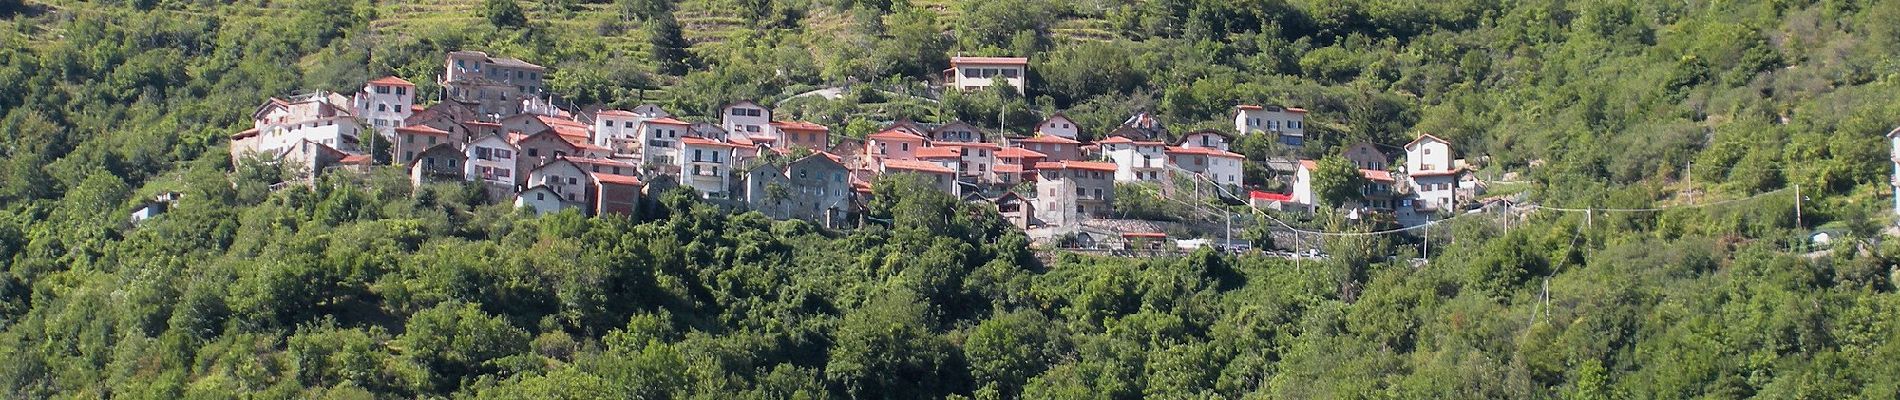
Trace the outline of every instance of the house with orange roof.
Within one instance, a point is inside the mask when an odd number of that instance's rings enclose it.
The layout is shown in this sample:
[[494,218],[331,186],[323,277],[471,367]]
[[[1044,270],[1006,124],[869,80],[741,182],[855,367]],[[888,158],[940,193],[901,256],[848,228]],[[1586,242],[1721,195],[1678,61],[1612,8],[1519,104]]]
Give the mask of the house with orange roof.
[[438,144],[458,145],[463,142],[457,135],[426,125],[395,127],[393,133],[394,144],[391,149],[397,163],[408,164],[415,160],[421,152]]
[[374,130],[386,137],[392,137],[394,128],[404,126],[404,121],[412,114],[415,97],[415,84],[393,75],[367,81],[363,88],[353,96],[352,103],[356,115],[369,123]]
[[1205,177],[1211,181],[1227,186],[1230,192],[1238,193],[1242,180],[1244,156],[1216,148],[1200,147],[1168,147],[1166,151],[1170,164],[1177,169]]
[[1243,104],[1235,107],[1234,121],[1237,135],[1266,134],[1277,135],[1279,143],[1299,148],[1306,140],[1304,125],[1304,119],[1307,113],[1305,109],[1275,105],[1255,105]]
[[520,151],[517,157],[518,164],[517,171],[530,171],[559,157],[582,154],[580,149],[572,143],[566,140],[553,130],[544,130],[539,133],[524,135],[517,132],[510,132],[508,136],[513,145]]
[[1013,147],[1020,147],[1046,155],[1045,159],[1050,161],[1079,160],[1083,159],[1079,141],[1054,135],[1036,135],[1031,137],[1013,140]]
[[864,155],[874,158],[908,160],[917,160],[916,152],[926,146],[927,138],[906,130],[893,128],[871,134],[866,137]]
[[589,174],[592,182],[594,183],[591,210],[593,215],[602,215],[615,214],[629,216],[636,216],[645,183],[635,176],[595,172]]
[[937,163],[917,160],[890,158],[878,159],[878,170],[881,175],[898,174],[916,174],[935,184],[939,189],[954,196],[959,196],[960,192],[955,170]]
[[1295,175],[1291,197],[1292,202],[1309,207],[1359,207],[1382,210],[1390,210],[1394,209],[1396,193],[1393,188],[1398,183],[1387,170],[1358,169],[1359,174],[1367,181],[1359,190],[1361,197],[1357,204],[1322,205],[1317,203],[1319,200],[1313,190],[1312,184],[1317,168],[1317,162],[1310,160],[1299,160],[1299,168]]
[[1066,161],[1039,162],[1034,167],[1038,174],[1035,195],[1035,208],[1045,223],[1055,226],[1071,226],[1079,224],[1083,220],[1107,215],[1111,212],[1114,193],[1114,175],[1119,168],[1116,164],[1108,162]]
[[1116,182],[1162,182],[1167,178],[1168,156],[1166,152],[1166,143],[1157,141],[1138,141],[1122,136],[1115,136],[1096,142],[1105,158],[1117,165],[1115,176]]
[[1027,58],[1019,57],[968,57],[956,56],[950,58],[950,67],[942,71],[944,87],[967,91],[986,88],[998,84],[1008,84],[1020,93],[1023,93],[1029,63]]
[[772,121],[770,125],[771,130],[775,131],[780,139],[778,147],[783,148],[802,147],[815,150],[824,150],[830,148],[829,128],[821,124],[797,121]]

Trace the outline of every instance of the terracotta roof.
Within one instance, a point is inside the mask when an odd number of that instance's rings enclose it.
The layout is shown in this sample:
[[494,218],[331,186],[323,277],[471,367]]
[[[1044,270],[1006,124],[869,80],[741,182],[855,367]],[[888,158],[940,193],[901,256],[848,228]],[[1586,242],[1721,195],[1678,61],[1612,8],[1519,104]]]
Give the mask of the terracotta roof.
[[257,136],[259,132],[257,128],[253,127],[254,128],[247,129],[234,134],[230,138],[233,140],[238,140],[250,137]]
[[1428,138],[1441,142],[1449,144],[1451,142],[1441,138],[1435,136],[1430,134],[1426,134],[1422,133],[1420,136],[1413,141],[1407,143],[1404,147],[1410,149],[1414,144],[1418,144]]
[[910,160],[888,159],[883,160],[883,168],[887,169],[899,169],[935,173],[952,174],[956,172],[949,168],[930,162]]
[[1077,144],[1081,143],[1075,140],[1053,135],[1040,134],[1032,137],[1018,140],[1019,143],[1044,143],[1067,144]]
[[1026,65],[1029,59],[1022,57],[952,57],[949,63],[953,65],[962,64],[996,64],[1019,65]]
[[915,155],[918,158],[959,158],[963,155],[958,149],[947,147],[925,147],[916,150]]
[[1292,200],[1291,195],[1275,193],[1255,190],[1257,191],[1249,191],[1249,197],[1254,200],[1287,202]]
[[1306,109],[1295,107],[1286,107],[1285,110],[1289,112],[1304,114],[1308,112]]
[[669,125],[690,126],[693,124],[669,117],[661,117],[646,120],[645,123]]
[[[1243,105],[1237,105],[1236,108],[1242,110],[1261,110],[1265,107],[1258,105],[1241,104]],[[1294,107],[1281,107],[1284,111],[1288,112],[1304,114],[1308,112],[1308,111],[1302,108]]]
[[403,79],[399,77],[391,76],[387,76],[368,81],[366,84],[403,86],[414,87],[415,85],[409,81]]
[[1035,164],[1035,168],[1039,170],[1054,169],[1081,169],[1105,171],[1116,171],[1118,167],[1115,163],[1105,162],[1069,161],[1057,161],[1055,162],[1040,162]]
[[339,160],[339,163],[344,164],[369,164],[373,161],[370,156],[357,154],[353,154],[344,157]]
[[787,130],[807,132],[828,132],[829,128],[823,125],[814,123],[799,121],[773,121],[769,124],[781,130]]
[[992,165],[992,170],[996,172],[1015,173],[1019,173],[1024,171],[1023,165],[1013,164],[999,164]]
[[426,125],[413,125],[394,128],[397,132],[423,135],[440,136],[446,136],[451,133]]
[[911,133],[896,129],[888,129],[867,136],[867,139],[880,140],[892,140],[919,141],[926,139],[924,137]]
[[594,180],[600,183],[607,184],[614,184],[639,186],[644,184],[635,176],[604,173],[590,173]]
[[1009,147],[998,150],[995,157],[1004,158],[1048,158],[1046,154],[1019,147]]
[[[1359,169],[1360,174],[1365,178],[1375,181],[1386,182],[1394,182],[1395,180],[1388,171],[1367,169]],[[1313,160],[1299,160],[1300,168],[1308,170],[1317,170],[1317,163]]]

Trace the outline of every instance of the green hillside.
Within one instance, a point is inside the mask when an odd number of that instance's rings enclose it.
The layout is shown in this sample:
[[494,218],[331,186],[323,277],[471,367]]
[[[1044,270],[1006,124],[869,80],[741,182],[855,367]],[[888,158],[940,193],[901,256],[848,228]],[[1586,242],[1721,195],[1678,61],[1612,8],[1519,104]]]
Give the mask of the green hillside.
[[[1900,1],[1212,0],[818,0],[420,1],[0,0],[0,350],[0,398],[773,398],[794,399],[929,398],[1133,399],[1140,398],[1900,398],[1900,315],[1888,153],[1885,135],[1900,119]],[[1096,137],[1142,109],[1179,129],[1222,126],[1235,104],[1283,104],[1310,109],[1312,145],[1295,150],[1242,141],[1246,156],[1326,156],[1360,141],[1399,146],[1426,132],[1452,141],[1487,181],[1526,200],[1515,211],[1465,214],[1415,236],[1358,234],[1377,228],[1322,211],[1301,223],[1325,258],[1213,253],[1127,258],[1035,250],[993,212],[908,181],[880,180],[864,229],[837,231],[713,207],[685,191],[664,192],[640,218],[535,215],[483,200],[478,186],[439,183],[415,189],[395,167],[275,188],[287,172],[260,164],[231,165],[226,145],[266,98],[320,89],[351,92],[371,78],[398,74],[431,93],[445,52],[468,48],[550,66],[550,88],[574,104],[625,107],[652,102],[694,119],[733,99],[777,104],[779,114],[862,136],[887,120],[964,121],[1023,135],[1046,114],[1062,110]],[[1030,56],[1027,95],[1005,90],[939,94],[928,87],[952,54]],[[133,225],[128,214],[168,191],[182,196],[166,214]],[[1818,246],[1807,235],[1822,225],[1838,238]],[[793,95],[848,86],[839,99]]]

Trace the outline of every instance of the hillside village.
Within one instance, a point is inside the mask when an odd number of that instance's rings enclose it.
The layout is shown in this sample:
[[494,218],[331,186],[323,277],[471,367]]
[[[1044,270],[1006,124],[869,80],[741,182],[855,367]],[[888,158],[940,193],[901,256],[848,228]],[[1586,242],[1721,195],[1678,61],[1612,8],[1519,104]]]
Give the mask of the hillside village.
[[[232,163],[256,160],[294,166],[301,180],[337,172],[362,172],[379,163],[372,150],[387,146],[387,164],[407,169],[412,184],[461,181],[480,183],[491,202],[508,203],[543,214],[574,208],[589,215],[638,213],[644,199],[675,187],[690,187],[709,201],[735,209],[755,210],[775,219],[799,219],[835,229],[861,225],[874,180],[890,175],[913,175],[960,199],[992,204],[1005,219],[1039,239],[1091,233],[1156,238],[1160,234],[1089,223],[1114,219],[1116,184],[1150,183],[1169,188],[1186,181],[1193,195],[1282,212],[1306,212],[1325,207],[1386,214],[1405,227],[1471,203],[1484,189],[1450,142],[1425,133],[1390,152],[1371,142],[1345,146],[1342,156],[1353,163],[1364,182],[1357,199],[1329,205],[1313,191],[1319,163],[1303,159],[1264,159],[1282,190],[1243,184],[1244,164],[1257,162],[1229,149],[1239,136],[1266,135],[1278,145],[1296,149],[1306,144],[1306,110],[1292,106],[1235,104],[1231,130],[1174,131],[1150,114],[1137,110],[1114,131],[1084,136],[1079,125],[1059,112],[1048,116],[1027,134],[990,131],[963,122],[927,123],[899,119],[862,138],[839,135],[826,125],[775,118],[772,108],[746,100],[723,105],[715,121],[690,122],[652,104],[622,110],[557,107],[544,86],[545,66],[472,50],[447,53],[439,80],[442,93],[433,101],[410,81],[392,76],[369,80],[352,95],[326,91],[267,100],[252,112],[253,127],[231,136]],[[1021,89],[1029,63],[1025,57],[952,57],[941,84],[948,90],[977,90],[1000,84]]]

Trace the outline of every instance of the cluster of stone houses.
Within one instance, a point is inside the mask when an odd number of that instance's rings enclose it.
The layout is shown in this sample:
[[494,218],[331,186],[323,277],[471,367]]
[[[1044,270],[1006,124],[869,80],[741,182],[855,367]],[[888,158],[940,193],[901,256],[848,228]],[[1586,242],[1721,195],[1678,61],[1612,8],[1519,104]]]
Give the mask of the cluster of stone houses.
[[[444,61],[440,100],[425,107],[417,104],[416,85],[397,77],[375,78],[352,96],[324,92],[267,101],[253,112],[254,127],[232,136],[233,163],[251,157],[296,163],[306,177],[337,168],[361,169],[371,164],[364,139],[386,141],[391,164],[406,166],[414,182],[467,181],[483,184],[491,198],[544,213],[575,207],[592,214],[634,213],[644,195],[675,186],[689,186],[711,200],[781,218],[805,219],[835,226],[851,219],[870,194],[870,182],[886,174],[913,174],[962,199],[992,203],[1017,226],[1068,226],[1111,214],[1117,182],[1165,182],[1182,178],[1240,191],[1244,158],[1228,149],[1236,135],[1273,134],[1279,142],[1296,147],[1305,142],[1304,110],[1289,107],[1242,105],[1235,109],[1235,131],[1202,130],[1173,136],[1154,116],[1140,112],[1088,144],[1076,122],[1058,112],[1039,123],[1032,134],[1017,136],[989,132],[959,121],[932,125],[900,119],[861,139],[836,136],[825,125],[775,118],[772,108],[745,100],[721,107],[716,123],[685,121],[654,105],[630,109],[571,110],[555,106],[544,91],[544,68],[524,61],[469,51],[450,52]],[[944,76],[946,88],[976,89],[1004,82],[1021,89],[1027,66],[1026,58],[954,57]],[[1458,167],[1446,158],[1408,157],[1409,179],[1422,204],[1440,204],[1441,176],[1455,178]],[[1372,148],[1364,166],[1375,182],[1395,182],[1389,174],[1381,175],[1384,155]],[[1426,155],[1450,156],[1445,143],[1422,140],[1414,143]],[[1392,208],[1390,193],[1368,188],[1367,206]],[[1311,204],[1311,195],[1296,192],[1290,201]]]

